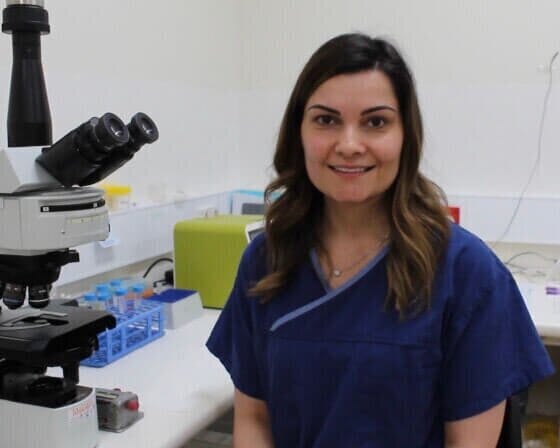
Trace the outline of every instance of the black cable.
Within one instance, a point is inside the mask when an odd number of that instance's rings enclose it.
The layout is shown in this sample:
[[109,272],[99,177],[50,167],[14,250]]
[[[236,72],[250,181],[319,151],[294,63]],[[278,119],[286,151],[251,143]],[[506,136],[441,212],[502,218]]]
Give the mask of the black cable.
[[163,257],[156,260],[152,263],[150,265],[147,269],[142,278],[146,278],[149,273],[155,265],[159,264],[161,262],[165,261],[173,263],[173,259],[172,259],[168,257]]

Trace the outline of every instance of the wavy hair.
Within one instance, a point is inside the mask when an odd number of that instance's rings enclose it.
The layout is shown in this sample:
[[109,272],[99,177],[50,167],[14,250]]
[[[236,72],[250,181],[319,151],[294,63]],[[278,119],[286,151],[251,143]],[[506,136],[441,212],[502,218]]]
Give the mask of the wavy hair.
[[292,92],[282,120],[273,161],[277,176],[265,189],[266,213],[266,250],[268,273],[250,289],[250,293],[260,296],[264,302],[272,299],[290,280],[297,267],[306,259],[311,248],[320,248],[318,230],[323,214],[323,195],[312,184],[306,172],[300,129],[307,100],[321,84],[334,76],[370,70],[380,70],[389,78],[398,101],[404,133],[399,170],[394,182],[385,194],[385,204],[391,228],[391,246],[386,258],[388,287],[386,305],[399,309],[402,315],[414,305],[415,312],[429,308],[432,286],[439,259],[447,243],[449,228],[445,196],[442,190],[419,172],[423,139],[422,120],[413,78],[407,65],[395,47],[385,40],[355,33],[337,36],[323,44],[312,56],[303,69]]

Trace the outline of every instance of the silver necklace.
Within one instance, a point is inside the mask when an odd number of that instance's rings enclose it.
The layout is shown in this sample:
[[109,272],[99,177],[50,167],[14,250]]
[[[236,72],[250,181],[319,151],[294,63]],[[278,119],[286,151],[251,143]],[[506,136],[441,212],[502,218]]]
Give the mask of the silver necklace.
[[[330,254],[325,250],[326,255],[329,266],[330,271],[330,275],[327,277],[330,279],[334,277],[338,278],[344,273],[354,268],[359,265],[368,258],[375,251],[365,253],[351,264],[343,268],[338,268],[334,267]],[[388,235],[384,235],[379,241],[374,250],[377,251],[383,244],[388,239]]]

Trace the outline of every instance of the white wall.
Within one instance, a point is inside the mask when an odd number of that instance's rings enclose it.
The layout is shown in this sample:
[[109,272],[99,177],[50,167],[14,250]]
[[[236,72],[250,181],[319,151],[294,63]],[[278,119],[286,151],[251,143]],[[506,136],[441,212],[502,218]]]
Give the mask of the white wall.
[[[135,192],[140,193],[163,184],[179,188],[189,195],[209,194],[237,187],[239,180],[235,166],[238,159],[239,123],[238,93],[241,76],[240,49],[240,11],[236,0],[167,0],[160,2],[144,0],[97,0],[93,1],[45,0],[45,6],[50,15],[51,34],[42,38],[43,62],[53,122],[53,135],[55,140],[92,116],[98,116],[107,111],[114,112],[127,122],[136,111],[144,111],[157,122],[160,132],[160,141],[141,150],[130,163],[114,174],[111,179],[117,182],[131,183]],[[0,145],[6,145],[5,126],[11,64],[11,37],[2,34],[0,43]]]
[[[339,33],[355,31],[390,37],[403,51],[415,74],[424,115],[427,138],[425,170],[451,194],[500,195],[517,195],[525,184],[536,157],[538,126],[547,78],[541,67],[547,65],[554,52],[560,49],[560,1],[550,0],[533,2],[502,0],[447,1],[443,0],[407,1],[352,0],[344,2],[333,0],[286,0],[281,2],[243,0],[243,84],[246,100],[241,107],[241,146],[263,165],[270,159],[267,150],[277,131],[279,118],[291,88],[304,63],[320,44]],[[558,84],[560,57],[556,62],[556,79],[545,129],[540,168],[528,195],[560,197],[560,90]]]
[[[53,118],[55,139],[93,115],[112,110],[125,119],[140,109],[154,117],[162,132],[159,142],[142,150],[133,161],[112,176],[112,180],[132,183],[134,191],[142,193],[166,185],[193,195],[210,194],[234,188],[263,188],[270,177],[271,156],[282,112],[299,71],[312,52],[327,39],[342,32],[359,31],[392,37],[398,43],[416,75],[427,135],[424,170],[446,189],[456,202],[476,205],[464,210],[465,223],[478,231],[483,210],[501,210],[497,219],[486,219],[485,227],[499,236],[515,205],[515,201],[499,202],[500,197],[516,197],[525,185],[536,157],[539,120],[548,76],[543,69],[560,45],[560,3],[556,0],[525,1],[445,0],[408,1],[352,0],[168,0],[161,2],[138,0],[78,2],[71,0],[45,0],[51,18],[52,34],[43,37],[43,58]],[[560,125],[559,57],[555,67],[553,88],[545,128],[540,165],[512,231],[514,240],[560,243],[560,228],[556,230],[557,214],[545,215],[548,209],[560,210],[557,203],[560,195]],[[4,124],[11,63],[11,45],[8,35],[0,36],[0,122]],[[499,203],[477,201],[480,196],[495,198]],[[0,125],[0,145],[5,144],[4,125]],[[541,227],[531,226],[538,215]]]

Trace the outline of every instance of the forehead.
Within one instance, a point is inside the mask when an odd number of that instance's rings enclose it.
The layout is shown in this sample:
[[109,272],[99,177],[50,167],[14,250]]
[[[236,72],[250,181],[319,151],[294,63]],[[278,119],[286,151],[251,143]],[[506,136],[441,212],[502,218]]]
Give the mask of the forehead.
[[356,73],[338,75],[328,79],[320,85],[312,94],[307,102],[306,107],[315,104],[322,104],[339,110],[355,108],[361,110],[379,105],[388,105],[398,109],[398,101],[394,92],[390,79],[386,74],[379,70],[369,70]]

